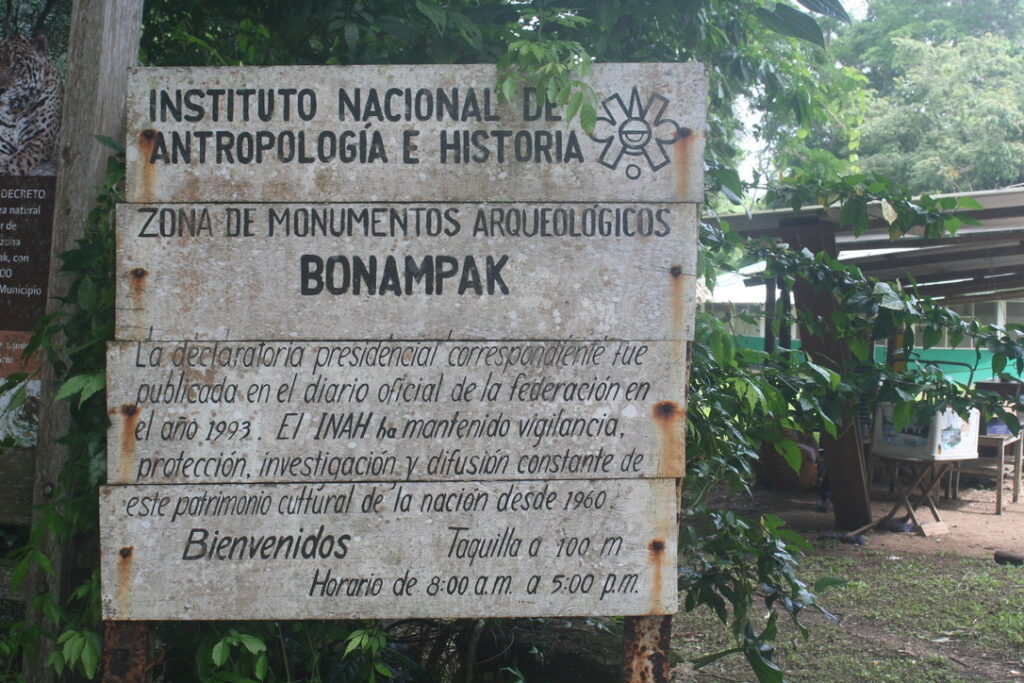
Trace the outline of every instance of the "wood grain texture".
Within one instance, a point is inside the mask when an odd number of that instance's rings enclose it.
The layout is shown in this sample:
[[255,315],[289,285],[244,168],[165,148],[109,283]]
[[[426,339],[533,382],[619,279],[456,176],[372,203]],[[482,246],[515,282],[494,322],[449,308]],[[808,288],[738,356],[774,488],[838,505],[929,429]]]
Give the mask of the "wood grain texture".
[[31,522],[32,510],[31,512],[35,454],[32,449],[10,448],[0,448],[0,472],[4,473],[0,479],[0,525],[26,526]]
[[[92,137],[98,134],[121,140],[124,129],[124,105],[127,83],[127,69],[137,63],[142,11],[142,0],[76,0],[72,9],[66,82],[75,85],[65,89],[59,152],[59,163],[48,290],[51,311],[59,309],[59,298],[66,295],[69,282],[59,271],[60,261],[58,255],[72,248],[81,236],[97,187],[103,184],[109,151]],[[44,366],[42,377],[44,387],[33,500],[38,505],[52,502],[53,487],[67,458],[66,447],[57,442],[67,431],[69,421],[65,402],[53,402],[54,382],[48,366]],[[49,557],[59,579],[48,587],[58,595],[68,588],[70,568],[65,566],[65,549],[47,535],[39,549]],[[54,680],[54,670],[46,664],[54,641],[44,640],[36,650],[34,659],[25,663],[25,679],[41,682]],[[28,580],[41,589],[50,581],[41,574]],[[41,629],[50,629],[49,621],[40,614],[33,614]]]

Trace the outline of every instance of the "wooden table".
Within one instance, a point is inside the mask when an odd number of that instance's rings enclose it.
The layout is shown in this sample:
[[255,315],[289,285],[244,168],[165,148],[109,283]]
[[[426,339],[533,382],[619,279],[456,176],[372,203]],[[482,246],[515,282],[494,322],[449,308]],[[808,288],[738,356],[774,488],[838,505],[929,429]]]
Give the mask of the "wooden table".
[[1014,435],[979,435],[979,450],[986,446],[995,448],[997,452],[996,458],[980,458],[976,460],[959,463],[953,475],[954,479],[952,487],[953,497],[957,498],[959,485],[959,476],[964,473],[977,476],[994,477],[996,481],[996,514],[1003,514],[1003,482],[1005,477],[1006,447],[1013,446],[1014,479],[1013,484],[1013,503],[1020,500],[1022,469],[1022,456],[1024,456],[1024,432]]
[[[883,524],[893,519],[901,508],[905,508],[909,517],[923,535],[930,536],[949,532],[948,528],[942,520],[934,500],[935,493],[943,476],[952,470],[955,465],[976,460],[976,458],[955,460],[951,459],[943,460],[924,459],[901,456],[877,454],[873,456],[883,462],[895,486],[898,499],[889,512],[880,518],[851,533],[859,534]],[[927,505],[934,519],[934,522],[922,522],[915,511],[922,505]],[[904,485],[897,474],[900,467],[905,467],[913,473],[910,485]]]

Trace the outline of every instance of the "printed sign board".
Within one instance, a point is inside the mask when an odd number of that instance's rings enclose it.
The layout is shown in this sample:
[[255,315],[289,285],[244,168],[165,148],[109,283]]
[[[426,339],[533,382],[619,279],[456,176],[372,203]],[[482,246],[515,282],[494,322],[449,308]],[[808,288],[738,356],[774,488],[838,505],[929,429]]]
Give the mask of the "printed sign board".
[[589,135],[527,89],[506,102],[495,92],[496,70],[488,66],[138,69],[131,76],[128,119],[128,199],[118,210],[117,341],[108,346],[108,483],[101,496],[103,611],[107,619],[269,619],[668,614],[675,611],[677,483],[684,471],[686,340],[691,339],[706,90],[703,67],[684,64],[595,66],[600,119]]
[[683,477],[683,420],[673,419],[683,390],[677,346],[666,342],[181,342],[120,343],[110,346],[108,399],[114,407],[108,456],[108,481],[119,484],[314,481],[431,480]]
[[593,66],[592,83],[600,99],[597,127],[588,135],[575,122],[567,123],[560,108],[539,104],[536,91],[522,88],[509,103],[498,97],[496,67],[483,65],[443,66],[424,65],[392,66],[138,69],[130,77],[128,107],[128,201],[135,203],[207,201],[415,202],[444,201],[699,202],[702,198],[706,75],[699,64],[601,64]]
[[697,218],[694,204],[400,204],[311,204],[121,205],[118,217],[121,238],[118,262],[118,338],[171,340],[197,336],[207,339],[425,338],[626,339],[680,340],[692,337],[692,318],[678,312],[694,310]]

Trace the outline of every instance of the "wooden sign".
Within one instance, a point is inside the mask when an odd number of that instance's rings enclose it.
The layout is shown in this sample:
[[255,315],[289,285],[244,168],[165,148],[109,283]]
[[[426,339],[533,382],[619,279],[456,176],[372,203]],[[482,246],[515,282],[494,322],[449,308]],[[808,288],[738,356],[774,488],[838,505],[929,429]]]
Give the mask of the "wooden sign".
[[674,480],[517,481],[454,483],[362,483],[310,485],[152,486],[105,487],[100,497],[107,516],[101,551],[104,614],[111,619],[311,619],[516,616],[565,616],[672,613],[676,605],[676,519],[663,513],[676,505]]
[[398,481],[567,478],[681,477],[683,473],[683,360],[678,345],[665,342],[181,342],[118,343],[109,347],[108,397],[112,424],[108,449],[108,482],[120,484],[304,481]]
[[692,317],[680,313],[693,310],[696,264],[696,207],[692,204],[439,204],[426,205],[366,204],[299,205],[295,204],[121,205],[118,215],[119,233],[117,331],[119,339],[228,339],[403,338],[650,339],[687,339],[692,337]]
[[557,106],[541,106],[528,88],[506,103],[496,92],[492,66],[312,67],[136,70],[132,75],[128,119],[128,198],[118,211],[117,341],[108,346],[108,483],[101,498],[103,617],[116,620],[368,618],[669,614],[676,610],[678,480],[684,475],[686,344],[692,333],[706,88],[703,67],[683,64],[595,65],[593,82],[600,104],[597,128],[587,134]]
[[598,124],[589,135],[574,121],[568,125],[560,108],[539,104],[536,91],[523,88],[507,103],[496,92],[497,70],[489,65],[438,66],[432,65],[312,67],[138,69],[130,75],[128,104],[127,193],[129,202],[349,201],[628,201],[698,202],[702,199],[707,75],[699,64],[594,64],[592,82],[599,99]]

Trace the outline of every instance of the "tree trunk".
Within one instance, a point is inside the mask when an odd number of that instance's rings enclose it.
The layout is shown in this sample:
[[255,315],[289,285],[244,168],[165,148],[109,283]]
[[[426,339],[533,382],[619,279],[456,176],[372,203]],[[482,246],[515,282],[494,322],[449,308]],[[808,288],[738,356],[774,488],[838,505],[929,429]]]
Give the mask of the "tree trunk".
[[[842,420],[837,437],[833,438],[826,433],[822,433],[821,444],[827,465],[837,528],[847,530],[857,529],[872,522],[869,494],[857,416],[857,405],[843,405]],[[814,335],[802,324],[800,330],[801,349],[816,363],[842,373],[852,370],[851,354],[847,343],[830,335]],[[837,305],[834,295],[827,291],[818,291],[808,282],[797,278],[794,287],[794,295],[797,306],[816,319],[828,322]],[[806,248],[813,252],[826,252],[835,258],[836,248],[834,235],[829,227],[819,224],[796,236],[794,249]]]
[[[72,10],[67,74],[59,149],[59,161],[48,289],[49,294],[48,313],[59,309],[59,298],[67,295],[68,281],[59,274],[61,261],[58,256],[73,247],[82,234],[87,215],[92,208],[97,186],[103,183],[109,151],[93,138],[99,134],[123,141],[127,68],[137,64],[143,0],[75,0]],[[33,497],[35,505],[52,503],[54,488],[67,458],[66,447],[56,442],[68,430],[69,416],[65,403],[52,401],[56,388],[48,365],[43,368],[40,426]],[[46,537],[40,548],[50,559],[55,571],[55,579],[39,572],[29,584],[36,591],[48,591],[63,599],[74,568],[71,562],[72,556],[51,537]],[[54,645],[52,641],[41,642],[35,657],[25,663],[25,680],[41,683],[55,679],[54,672],[45,665]],[[46,632],[53,628],[40,613],[31,613],[28,617],[37,621]],[[76,560],[96,567],[95,558],[89,557]]]

